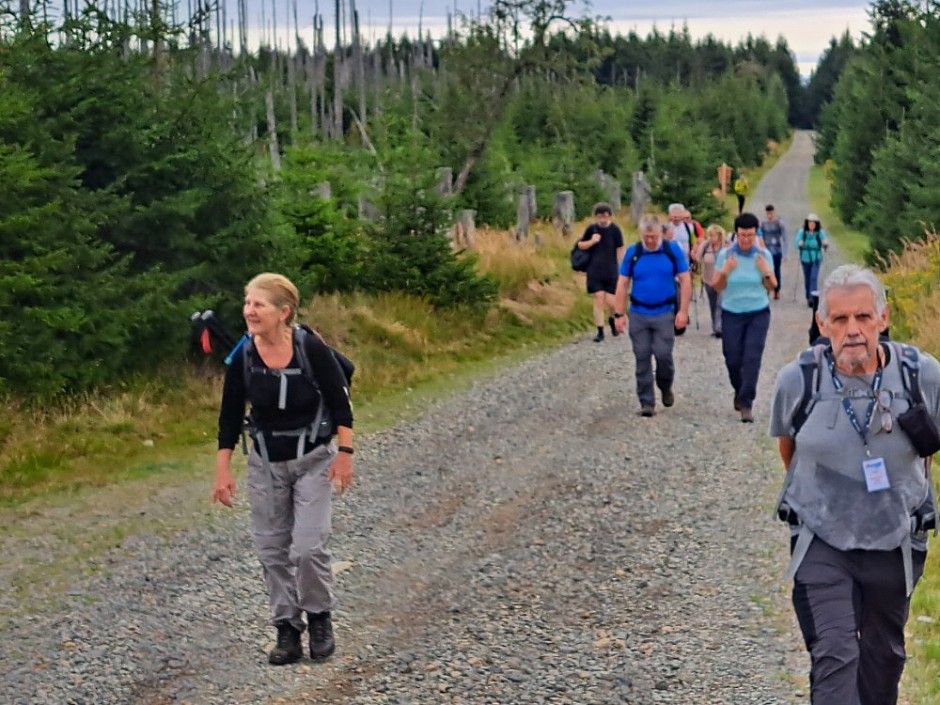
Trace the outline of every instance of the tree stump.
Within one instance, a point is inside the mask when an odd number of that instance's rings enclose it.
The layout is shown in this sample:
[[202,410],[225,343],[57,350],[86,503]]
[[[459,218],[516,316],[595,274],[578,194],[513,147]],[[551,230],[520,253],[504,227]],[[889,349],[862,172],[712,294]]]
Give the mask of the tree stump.
[[560,230],[564,238],[570,237],[575,218],[574,195],[573,191],[563,191],[555,194],[553,202],[552,220],[556,230]]

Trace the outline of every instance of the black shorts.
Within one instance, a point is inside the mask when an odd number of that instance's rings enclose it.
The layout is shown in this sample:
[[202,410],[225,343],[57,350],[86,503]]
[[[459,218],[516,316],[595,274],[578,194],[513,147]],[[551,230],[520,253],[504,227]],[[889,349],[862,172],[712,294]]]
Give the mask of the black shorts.
[[588,273],[587,282],[587,293],[592,294],[601,291],[611,294],[615,294],[616,290],[618,277],[593,276]]

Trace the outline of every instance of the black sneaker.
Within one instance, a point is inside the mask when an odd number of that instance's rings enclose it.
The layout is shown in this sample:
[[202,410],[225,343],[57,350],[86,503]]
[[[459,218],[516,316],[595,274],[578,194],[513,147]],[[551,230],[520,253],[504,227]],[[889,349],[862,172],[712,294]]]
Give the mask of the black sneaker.
[[276,646],[268,654],[268,662],[273,665],[284,665],[296,662],[302,657],[303,653],[301,642],[301,632],[294,627],[288,622],[280,622],[275,625],[278,631]]
[[593,342],[598,343],[603,341],[605,337],[604,333],[603,328],[598,328],[598,332],[594,338],[593,337]]
[[615,324],[615,320],[612,316],[608,318],[608,322],[611,332],[612,337],[617,337],[619,334],[616,328]]
[[330,611],[320,613],[308,613],[309,644],[311,659],[318,661],[326,659],[334,653],[335,647]]

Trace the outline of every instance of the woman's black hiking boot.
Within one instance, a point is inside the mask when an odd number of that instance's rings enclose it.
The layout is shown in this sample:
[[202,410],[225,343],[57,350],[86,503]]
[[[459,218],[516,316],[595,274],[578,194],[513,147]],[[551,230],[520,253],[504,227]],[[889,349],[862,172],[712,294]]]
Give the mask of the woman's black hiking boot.
[[302,657],[303,653],[301,642],[301,632],[286,622],[279,622],[275,625],[278,631],[276,646],[268,654],[268,662],[273,665],[284,665],[296,662]]
[[308,621],[310,656],[312,660],[323,660],[334,654],[335,646],[330,611],[320,613],[308,613]]

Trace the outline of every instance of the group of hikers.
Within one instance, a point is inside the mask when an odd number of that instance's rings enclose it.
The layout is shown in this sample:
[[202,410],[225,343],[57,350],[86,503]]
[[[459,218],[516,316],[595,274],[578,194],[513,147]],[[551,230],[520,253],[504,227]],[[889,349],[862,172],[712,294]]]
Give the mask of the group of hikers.
[[[811,700],[814,705],[895,705],[905,658],[904,632],[912,592],[925,566],[928,531],[936,531],[937,506],[930,470],[931,456],[940,450],[940,365],[930,354],[888,340],[888,308],[884,286],[873,271],[854,265],[838,266],[819,287],[820,266],[830,243],[817,215],[810,212],[795,236],[807,304],[813,311],[810,347],[777,374],[768,433],[777,439],[780,457],[787,472],[776,512],[791,528],[791,558],[786,577],[793,582],[792,601],[811,661]],[[670,204],[666,222],[650,214],[639,220],[640,241],[626,248],[608,204],[600,203],[577,247],[596,250],[587,269],[587,290],[594,298],[595,342],[603,342],[605,306],[612,336],[629,333],[635,360],[636,387],[642,418],[656,415],[656,387],[666,408],[675,404],[673,346],[688,324],[693,272],[698,272],[711,312],[712,335],[722,340],[722,350],[733,393],[733,407],[743,422],[754,422],[753,403],[771,316],[771,301],[781,299],[782,263],[788,252],[787,230],[770,204],[762,221],[750,212],[738,213],[729,237],[718,224],[703,230],[681,203]]]
[[[820,339],[777,375],[769,426],[787,473],[776,511],[791,529],[792,600],[810,659],[813,705],[893,705],[905,659],[904,634],[912,590],[924,570],[928,531],[937,525],[929,458],[940,449],[940,363],[915,348],[887,341],[888,311],[884,287],[873,271],[850,264],[836,268],[818,289],[819,265],[829,244],[817,216],[810,214],[794,238]],[[300,300],[297,288],[282,275],[266,273],[253,278],[245,288],[243,315],[248,332],[230,355],[220,409],[214,500],[230,507],[237,490],[230,463],[249,407],[247,432],[252,440],[247,480],[253,544],[264,575],[277,644],[267,654],[271,665],[291,664],[303,658],[302,636],[307,632],[310,658],[320,662],[335,652],[332,612],[336,606],[330,550],[332,495],[353,485],[353,415],[349,397],[350,371],[318,334],[296,321]],[[636,363],[636,386],[643,418],[656,415],[656,387],[666,408],[675,404],[673,346],[688,325],[693,272],[697,272],[709,302],[714,337],[720,338],[733,393],[733,405],[742,422],[751,422],[761,360],[770,325],[771,301],[780,299],[781,264],[788,251],[787,230],[769,204],[763,221],[747,211],[737,215],[730,235],[716,224],[704,229],[681,203],[669,205],[667,219],[645,214],[639,224],[640,241],[627,247],[609,204],[599,203],[577,247],[593,250],[587,270],[587,291],[594,297],[595,341],[603,342],[607,324],[613,337],[629,332]]]
[[[730,238],[721,226],[713,223],[705,230],[681,202],[668,205],[666,221],[649,214],[639,222],[640,241],[626,248],[622,230],[612,221],[613,211],[608,203],[597,203],[593,209],[594,221],[586,228],[576,247],[592,253],[586,269],[586,290],[593,298],[593,312],[596,328],[595,343],[605,340],[605,315],[612,337],[628,331],[636,362],[636,377],[641,416],[652,417],[656,412],[655,387],[660,390],[662,405],[672,406],[675,398],[672,388],[675,371],[672,353],[676,336],[684,334],[689,322],[689,306],[693,296],[692,276],[699,273],[700,293],[707,297],[713,337],[722,339],[722,350],[734,394],[733,405],[743,422],[753,422],[753,405],[763,352],[770,323],[770,298],[781,299],[782,264],[788,249],[787,232],[773,205],[767,205],[763,222],[747,211],[736,216]],[[807,304],[812,307],[817,296],[820,266],[829,241],[815,213],[808,214],[794,241],[801,261]]]

